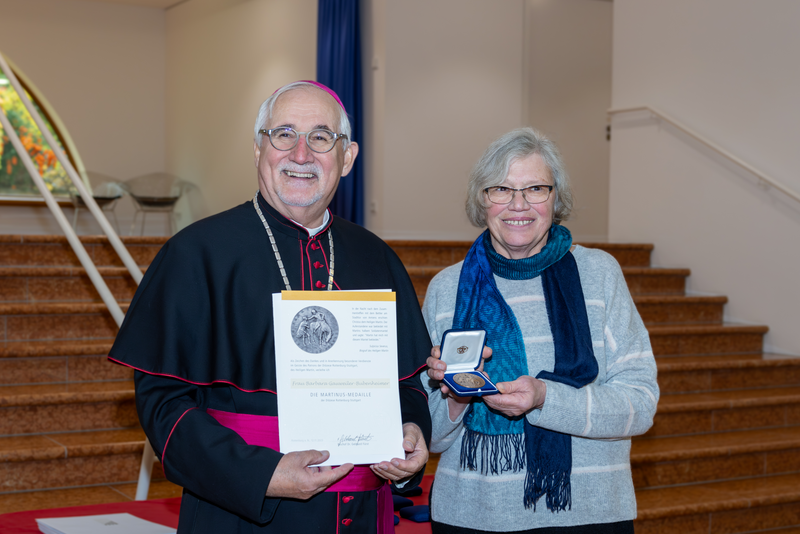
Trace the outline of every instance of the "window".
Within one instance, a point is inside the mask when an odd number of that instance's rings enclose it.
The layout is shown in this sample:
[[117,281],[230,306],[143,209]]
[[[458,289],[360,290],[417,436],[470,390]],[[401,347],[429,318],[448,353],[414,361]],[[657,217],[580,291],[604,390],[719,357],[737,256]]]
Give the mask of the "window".
[[[51,192],[57,197],[67,197],[74,186],[60,163],[4,73],[0,70],[0,105],[8,118]],[[29,174],[6,133],[0,124],[0,200],[18,200],[41,198],[41,194]],[[34,95],[15,69],[18,79],[59,145],[64,149],[64,143],[62,134],[53,124],[50,114]],[[75,160],[72,156],[71,151],[67,149],[67,155],[76,169]]]

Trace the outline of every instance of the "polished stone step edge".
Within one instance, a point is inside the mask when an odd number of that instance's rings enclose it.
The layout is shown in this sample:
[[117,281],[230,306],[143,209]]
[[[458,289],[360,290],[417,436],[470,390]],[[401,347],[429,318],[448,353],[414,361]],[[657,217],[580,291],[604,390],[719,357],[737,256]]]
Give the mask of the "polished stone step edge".
[[648,327],[648,331],[650,336],[694,335],[742,334],[766,334],[769,330],[769,326],[751,325],[721,324],[723,325],[690,325],[680,326],[676,325],[662,326],[652,326]]
[[697,296],[675,295],[633,295],[632,298],[636,304],[664,304],[668,305],[675,304],[712,304],[723,305],[728,302],[728,298],[724,296]]
[[[126,401],[134,399],[133,381],[127,380],[119,380],[90,383],[68,384],[62,386],[67,391],[53,391],[60,386],[48,385],[18,386],[0,386],[0,408],[11,407],[55,405],[70,404]],[[15,393],[15,389],[19,391]]]
[[[685,436],[668,436],[634,440],[629,458],[633,466],[651,463],[676,461],[737,455],[755,452],[764,452],[796,448],[800,448],[800,426],[763,429],[756,429]],[[655,444],[659,450],[643,451],[642,449],[652,448]]]
[[[82,277],[87,276],[86,271],[83,267],[59,266],[13,266],[9,267],[0,267],[0,277]],[[126,267],[117,267],[101,266],[96,268],[102,276],[126,276],[130,274]],[[144,270],[144,265],[139,267]]]
[[76,457],[99,456],[118,454],[141,453],[144,448],[144,433],[140,428],[130,429],[104,430],[100,431],[52,433],[0,438],[0,462],[20,462],[63,459]]
[[[0,316],[5,315],[52,315],[75,314],[88,314],[107,313],[108,309],[104,303],[100,302],[38,302],[36,303],[0,303]],[[128,309],[129,303],[120,303],[120,306],[124,312]]]
[[14,341],[0,342],[0,358],[24,358],[43,357],[78,356],[107,355],[113,343],[113,339],[105,339],[101,340],[69,340],[47,341]]
[[765,353],[756,358],[750,355],[740,358],[728,355],[698,356],[656,356],[656,361],[659,373],[679,372],[699,370],[734,370],[779,367],[800,367],[800,357],[777,354]]
[[657,410],[657,414],[727,409],[748,408],[788,404],[800,404],[800,387],[794,386],[787,387],[744,389],[717,391],[709,393],[682,393],[663,395],[660,399]]
[[[739,489],[743,484],[742,480],[715,482],[688,485],[683,488],[691,488],[695,497],[691,503],[681,502],[670,497],[680,493],[683,487],[672,487],[637,490],[638,512],[637,520],[642,521],[661,518],[745,509],[790,503],[800,504],[800,474],[779,475],[755,477],[745,480],[750,486]],[[661,501],[675,504],[665,504],[646,506],[643,501],[652,500],[654,496],[663,495]],[[763,496],[752,490],[754,485],[759,488],[772,487]],[[708,491],[707,499],[696,496],[698,491]],[[647,493],[647,499],[642,498]]]

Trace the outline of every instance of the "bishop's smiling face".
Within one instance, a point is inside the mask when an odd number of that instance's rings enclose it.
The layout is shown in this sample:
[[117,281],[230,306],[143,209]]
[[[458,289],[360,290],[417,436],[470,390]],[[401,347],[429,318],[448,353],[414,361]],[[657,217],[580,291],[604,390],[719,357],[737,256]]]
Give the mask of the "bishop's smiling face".
[[[541,251],[547,241],[548,233],[553,221],[554,214],[555,192],[551,193],[547,201],[537,204],[530,204],[524,200],[521,192],[517,192],[510,204],[500,205],[491,203],[485,196],[487,226],[490,232],[493,246],[498,253],[510,259],[520,259],[532,256]],[[520,189],[536,185],[554,185],[549,169],[540,155],[535,154],[525,158],[514,160],[510,166],[508,175],[501,185],[516,189]]]
[[[255,163],[258,171],[259,189],[268,203],[283,215],[308,227],[314,227],[322,224],[324,212],[337,188],[340,177],[349,172],[357,154],[358,146],[353,142],[345,151],[342,147],[343,141],[339,140],[331,151],[324,153],[317,153],[310,150],[303,134],[293,149],[286,151],[279,151],[272,146],[265,134],[261,140],[261,146],[255,145]],[[301,133],[322,128],[338,133],[338,104],[327,92],[314,88],[299,88],[287,92],[278,97],[274,105],[271,122],[263,128],[290,127]]]

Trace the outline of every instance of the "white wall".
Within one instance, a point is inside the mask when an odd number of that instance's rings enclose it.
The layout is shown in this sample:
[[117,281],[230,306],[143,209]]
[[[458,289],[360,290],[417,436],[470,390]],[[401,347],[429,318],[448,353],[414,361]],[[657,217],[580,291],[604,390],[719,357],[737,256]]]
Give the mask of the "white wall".
[[373,50],[378,66],[370,83],[375,92],[369,97],[374,105],[382,105],[383,131],[379,138],[370,138],[365,150],[381,161],[380,165],[369,164],[367,203],[374,202],[376,212],[368,214],[367,225],[384,238],[451,239],[472,239],[480,232],[467,221],[463,206],[468,172],[494,137],[523,124],[522,98],[523,0],[407,0],[399,2],[373,0],[372,21],[386,30]]
[[[71,135],[86,168],[125,180],[136,175],[165,170],[165,21],[163,9],[109,4],[80,0],[0,0],[0,50],[20,68],[45,96],[56,110]],[[0,233],[61,233],[48,209],[4,206],[0,212]],[[132,212],[131,202],[127,199],[118,208],[121,223],[126,227]],[[81,219],[83,229],[92,233],[99,233],[99,227],[88,219]]]
[[[729,295],[726,319],[770,326],[766,349],[800,355],[797,303],[800,297],[797,273],[800,260],[800,204],[775,191],[760,188],[753,177],[733,167],[672,128],[636,114],[615,118],[612,136],[609,233],[611,240],[654,242],[654,264],[692,268],[689,291]],[[800,122],[800,71],[797,67],[797,52],[800,48],[800,3],[793,0],[770,0],[756,3],[745,0],[670,0],[614,0],[613,106],[618,108],[641,105],[656,106],[754,166],[800,192],[800,155],[796,125]]]
[[527,124],[545,133],[557,144],[562,153],[574,189],[574,207],[571,219],[564,224],[572,233],[576,241],[607,241],[609,167],[610,147],[606,139],[607,111],[611,104],[612,2],[603,0],[526,0],[525,9],[525,60]]
[[301,79],[314,79],[316,70],[316,0],[193,0],[167,11],[167,125],[168,171],[194,183],[199,188],[188,196],[180,212],[182,225],[232,207],[250,199],[258,188],[253,156],[253,127],[260,104],[281,85]]

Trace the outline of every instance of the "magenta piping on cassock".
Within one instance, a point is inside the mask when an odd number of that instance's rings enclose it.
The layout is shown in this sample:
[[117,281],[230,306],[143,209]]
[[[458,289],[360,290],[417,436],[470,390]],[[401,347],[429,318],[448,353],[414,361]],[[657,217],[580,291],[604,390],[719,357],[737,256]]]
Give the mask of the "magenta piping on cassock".
[[[427,364],[424,364],[411,374],[405,377],[402,377],[399,379],[400,381],[405,380],[415,375],[421,371],[423,369],[427,367]],[[427,398],[427,394],[425,394],[426,399]]]
[[260,389],[250,390],[242,388],[230,381],[224,380],[214,380],[210,382],[196,382],[174,375],[163,373],[159,373],[145,370],[107,356],[107,359],[117,364],[151,375],[172,378],[195,385],[204,386],[209,386],[215,384],[226,384],[246,393],[266,392],[278,395],[275,391],[268,389]]
[[198,409],[197,407],[193,407],[188,409],[184,411],[174,424],[165,442],[164,447],[162,451],[161,458],[162,469],[166,474],[166,451],[171,437],[174,431],[178,424],[186,414],[190,411]]

